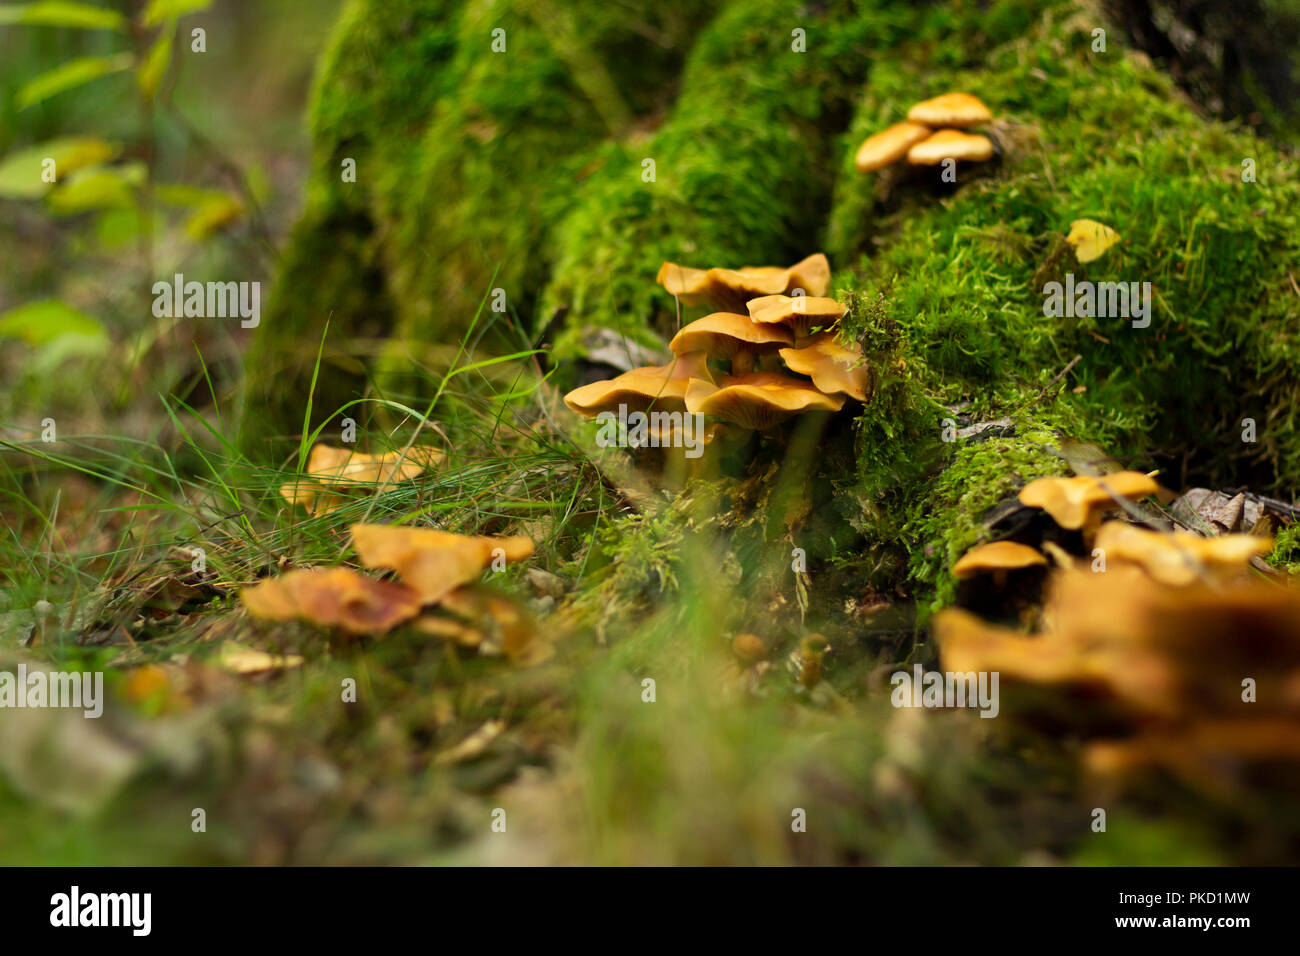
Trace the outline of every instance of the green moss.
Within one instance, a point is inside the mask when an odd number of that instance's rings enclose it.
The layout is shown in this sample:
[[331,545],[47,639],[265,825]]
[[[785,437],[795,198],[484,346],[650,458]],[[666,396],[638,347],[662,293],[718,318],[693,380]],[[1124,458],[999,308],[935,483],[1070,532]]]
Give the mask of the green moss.
[[[562,354],[586,324],[614,328],[639,339],[665,333],[675,326],[674,302],[653,281],[663,260],[703,265],[788,264],[813,251],[819,222],[828,204],[834,167],[832,134],[845,122],[849,100],[877,49],[895,42],[909,19],[898,3],[830,3],[796,12],[778,0],[737,0],[701,34],[684,72],[681,94],[664,123],[650,139],[610,144],[598,157],[599,168],[584,185],[581,200],[559,228],[557,262],[539,313],[544,321],[557,311],[567,312],[567,335],[559,343]],[[806,53],[793,50],[796,29],[805,31]],[[643,175],[646,159],[654,161],[654,180]]]
[[1300,573],[1300,524],[1293,524],[1276,535],[1273,549],[1267,559],[1270,565],[1293,574]]
[[[288,434],[298,428],[310,378],[300,363],[284,364],[283,357],[319,343],[327,320],[339,354],[358,351],[352,340],[372,333],[391,337],[392,349],[376,363],[353,362],[346,383],[327,393],[322,415],[377,376],[383,388],[418,389],[405,342],[455,342],[492,288],[504,289],[510,314],[531,313],[536,294],[549,272],[548,236],[574,198],[593,149],[609,136],[621,136],[672,95],[674,76],[696,31],[713,10],[704,0],[666,6],[644,0],[615,6],[591,0],[561,4],[529,0],[387,3],[354,0],[346,8],[320,66],[310,111],[315,153],[305,215],[289,244],[286,263],[246,364],[262,381],[279,383],[284,402],[257,387],[251,395],[248,446],[258,448],[265,433]],[[343,160],[356,162],[356,183],[342,182]],[[505,52],[492,51],[495,29],[505,30]]]
[[[1235,128],[1204,121],[1145,60],[1125,53],[1112,38],[1108,54],[1091,54],[1088,41],[1092,20],[1067,8],[989,56],[977,71],[954,70],[909,54],[876,62],[846,146],[902,117],[915,99],[951,88],[975,91],[993,108],[1004,155],[988,168],[962,167],[957,188],[905,177],[882,203],[875,176],[842,175],[830,224],[830,252],[841,261],[856,261],[857,289],[883,298],[887,311],[906,328],[933,390],[973,397],[1011,394],[1053,375],[1079,354],[1069,382],[1084,389],[1069,398],[1084,432],[1127,462],[1172,467],[1193,447],[1193,476],[1210,483],[1251,483],[1293,489],[1300,470],[1300,440],[1295,429],[1298,296],[1288,289],[1300,255],[1296,218],[1300,189],[1295,158]],[[1151,282],[1153,302],[1150,328],[1134,329],[1123,319],[1044,317],[1043,285],[1067,272],[1078,280]],[[1096,262],[1079,266],[1060,239],[1075,218],[1095,218],[1119,230],[1125,241]],[[1251,459],[1245,460],[1238,422],[1246,416],[1269,422]],[[1257,160],[1258,183],[1241,182],[1242,159]]]
[[984,526],[985,517],[995,506],[1015,496],[1021,487],[1034,478],[1068,473],[1065,461],[1051,450],[1060,441],[1057,434],[1022,418],[1015,426],[1013,435],[956,443],[950,461],[911,506],[902,532],[910,551],[909,570],[913,586],[917,588],[923,614],[951,603],[957,586],[949,570],[963,553],[989,535]]
[[[296,443],[318,350],[328,324],[330,337],[313,407],[313,426],[363,390],[367,377],[363,364],[348,355],[350,339],[390,334],[396,314],[384,266],[385,240],[381,184],[389,178],[410,178],[414,152],[409,146],[438,97],[446,90],[446,68],[454,48],[453,22],[461,0],[416,0],[400,4],[363,0],[349,0],[336,25],[314,80],[309,111],[313,156],[304,212],[289,238],[273,289],[246,359],[248,386],[242,444],[258,458],[272,458]],[[343,161],[355,161],[355,182],[343,182]]]
[[[503,289],[511,312],[531,314],[536,294],[549,273],[551,231],[574,201],[596,147],[608,137],[625,135],[647,110],[657,108],[696,29],[712,9],[704,2],[679,3],[670,11],[648,0],[614,6],[599,0],[544,4],[528,0],[496,0],[470,6],[460,26],[459,50],[450,72],[456,78],[454,94],[440,100],[419,146],[419,170],[415,180],[389,183],[386,203],[396,225],[390,269],[402,309],[405,335],[443,341],[465,327],[482,299],[494,288]],[[492,30],[505,29],[506,53],[491,52]]]

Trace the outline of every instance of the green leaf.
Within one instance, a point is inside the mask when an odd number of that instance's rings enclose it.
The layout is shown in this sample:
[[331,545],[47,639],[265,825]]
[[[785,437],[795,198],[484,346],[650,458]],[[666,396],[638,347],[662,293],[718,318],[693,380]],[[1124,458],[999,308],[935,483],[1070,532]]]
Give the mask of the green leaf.
[[26,303],[0,315],[0,335],[19,338],[33,345],[42,345],[61,337],[70,335],[107,341],[107,333],[99,320],[86,314],[59,300],[51,299]]
[[65,0],[40,0],[40,2],[0,6],[0,25],[34,25],[90,29],[123,30],[126,24],[125,17],[117,11]]
[[120,53],[111,56],[82,58],[63,64],[31,81],[20,89],[16,100],[20,109],[25,109],[53,96],[104,76],[129,69],[132,61],[130,53]]
[[170,205],[184,207],[197,207],[215,200],[226,198],[228,194],[223,191],[203,188],[184,184],[162,184],[155,187],[154,196],[160,202]]
[[169,20],[146,56],[138,74],[138,81],[141,92],[148,101],[153,99],[170,64],[176,29],[176,20]]
[[146,171],[144,164],[138,161],[117,166],[100,166],[83,170],[69,178],[67,182],[49,195],[47,202],[53,212],[61,214],[72,214],[94,209],[132,205],[135,199],[133,189],[145,181]]
[[168,19],[172,19],[205,9],[212,4],[212,0],[152,0],[145,12],[143,21],[145,26],[155,26]]
[[55,184],[46,181],[43,175],[45,159],[53,159],[55,180],[61,180],[79,169],[109,161],[118,155],[119,146],[94,137],[67,137],[48,141],[11,153],[0,162],[0,199],[37,199],[49,192]]

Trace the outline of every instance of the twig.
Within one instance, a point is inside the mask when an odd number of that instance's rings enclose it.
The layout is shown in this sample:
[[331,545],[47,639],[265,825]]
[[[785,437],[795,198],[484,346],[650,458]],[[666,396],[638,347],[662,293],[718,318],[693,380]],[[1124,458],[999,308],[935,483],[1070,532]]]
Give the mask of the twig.
[[1082,358],[1081,354],[1076,354],[1068,364],[1046,385],[1042,388],[1038,394],[1030,404],[1030,408],[1034,407],[1042,401],[1048,391],[1068,373]]

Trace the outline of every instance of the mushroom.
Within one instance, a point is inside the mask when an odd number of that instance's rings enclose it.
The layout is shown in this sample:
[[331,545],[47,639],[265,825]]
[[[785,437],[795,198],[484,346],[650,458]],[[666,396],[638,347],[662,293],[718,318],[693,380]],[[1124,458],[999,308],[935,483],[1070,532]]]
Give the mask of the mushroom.
[[415,590],[423,604],[437,603],[461,586],[473,580],[499,556],[508,561],[519,561],[533,553],[533,542],[527,537],[464,536],[439,530],[388,525],[355,524],[350,527],[354,546],[364,566],[370,568],[389,568],[395,570],[405,585]]
[[348,567],[334,567],[325,569],[297,569],[240,590],[240,598],[254,618],[272,620],[303,619],[326,627],[337,627],[351,634],[379,634],[412,617],[419,611],[420,601],[416,591],[402,584],[369,578]]
[[1116,560],[1140,566],[1152,579],[1173,586],[1186,586],[1201,577],[1216,572],[1246,571],[1252,557],[1261,556],[1269,551],[1272,542],[1267,538],[1243,534],[1233,534],[1210,538],[1204,538],[1193,533],[1176,531],[1168,534],[1146,530],[1121,521],[1103,523],[1093,544],[1105,554],[1107,561]]
[[1018,498],[1022,505],[1044,509],[1060,527],[1070,530],[1094,531],[1103,512],[1120,507],[1117,498],[1138,499],[1158,492],[1159,486],[1153,478],[1140,472],[1124,471],[1098,477],[1083,475],[1072,477],[1047,477],[1034,480],[1021,489]]
[[745,375],[724,377],[721,386],[697,380],[692,381],[687,389],[685,401],[687,410],[693,413],[711,415],[748,429],[761,431],[769,429],[795,415],[807,411],[837,411],[843,406],[844,398],[828,396],[807,382],[776,372],[753,372]]
[[731,645],[732,652],[743,662],[747,664],[755,663],[765,657],[767,653],[767,647],[761,638],[751,633],[740,633],[734,638]]
[[780,356],[790,370],[811,377],[813,384],[825,394],[843,393],[860,402],[866,402],[872,387],[872,370],[862,362],[861,348],[855,344],[850,348],[841,345],[833,332],[826,332],[811,338],[800,348],[781,348]]
[[762,324],[780,324],[789,327],[798,339],[805,337],[815,328],[830,329],[846,311],[843,306],[831,298],[819,296],[788,296],[781,293],[752,299],[746,305],[752,321]]
[[992,118],[992,113],[982,101],[970,94],[959,92],[949,92],[914,105],[909,111],[907,118],[910,122],[935,127],[951,127],[964,128],[989,122]]
[[306,467],[307,480],[293,481],[283,484],[278,491],[290,504],[302,504],[311,514],[321,514],[335,510],[343,503],[344,497],[336,492],[361,486],[385,485],[411,479],[443,459],[443,451],[427,446],[414,446],[402,451],[368,454],[316,443],[311,452]]
[[703,351],[679,354],[672,363],[664,366],[634,369],[609,380],[598,381],[573,390],[563,397],[566,405],[576,413],[591,418],[603,411],[615,410],[622,404],[630,410],[646,411],[651,405],[674,410],[681,410],[688,382],[695,378],[711,382],[712,376],[707,367],[707,355]]
[[927,126],[915,122],[905,121],[896,124],[881,132],[872,135],[862,143],[857,152],[855,161],[856,170],[863,173],[874,171],[897,162],[906,156],[910,148],[930,136],[932,130]]
[[1100,777],[1120,778],[1157,768],[1168,772],[1193,786],[1223,793],[1225,786],[1232,790],[1240,788],[1243,782],[1238,768],[1255,764],[1300,764],[1300,722],[1293,719],[1260,719],[1238,718],[1196,722],[1184,729],[1154,730],[1130,739],[1090,742],[1083,751],[1087,771]]
[[1086,673],[1084,657],[1080,649],[1049,635],[1030,636],[1002,627],[989,624],[967,610],[952,607],[937,614],[932,625],[944,669],[956,673],[979,672],[999,672],[1004,679],[1039,684],[1061,684],[1079,679]]
[[792,344],[792,335],[784,327],[756,323],[747,316],[735,313],[717,312],[690,323],[679,331],[670,342],[669,347],[677,355],[702,352],[714,357],[731,360],[733,372],[738,374],[752,370],[754,357]]
[[946,128],[935,133],[928,138],[911,147],[907,153],[907,161],[913,165],[936,165],[947,159],[966,161],[986,161],[994,155],[993,143],[985,136]]
[[967,579],[986,572],[994,572],[995,580],[1004,579],[1008,571],[1046,565],[1046,559],[1036,550],[1026,545],[1010,541],[997,541],[972,548],[953,565],[952,572],[957,579]]
[[769,267],[745,267],[737,270],[720,268],[704,270],[663,262],[656,281],[685,304],[694,305],[710,300],[724,310],[738,312],[752,298],[802,289],[808,295],[819,296],[824,294],[830,284],[830,266],[825,254],[818,253],[809,256],[789,268]]

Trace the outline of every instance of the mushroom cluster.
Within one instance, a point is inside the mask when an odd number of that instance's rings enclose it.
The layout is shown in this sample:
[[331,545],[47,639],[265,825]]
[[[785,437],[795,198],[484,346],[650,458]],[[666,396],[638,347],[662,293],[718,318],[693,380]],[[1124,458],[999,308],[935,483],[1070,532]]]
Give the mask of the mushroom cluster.
[[[1037,635],[992,624],[965,608],[942,611],[933,624],[944,669],[956,672],[997,672],[1009,698],[1003,709],[1023,720],[1080,734],[1089,742],[1083,754],[1089,771],[1116,781],[1140,770],[1160,769],[1196,787],[1224,790],[1282,768],[1285,776],[1300,772],[1300,593],[1251,572],[1271,541],[1259,535],[1150,530],[1122,518],[1102,521],[1105,512],[1121,508],[1133,516],[1141,513],[1134,502],[1159,490],[1153,478],[1133,471],[1107,475],[1039,479],[1020,490],[1020,504],[1044,510],[1060,527],[1081,531],[1085,556],[1075,557],[1053,543],[1043,545],[1055,561]],[[1043,554],[1023,543],[1003,541],[972,548],[952,568],[958,579],[1023,572],[1045,566]]]
[[[858,347],[840,343],[834,330],[846,308],[826,295],[831,280],[828,259],[819,252],[788,268],[761,267],[697,269],[664,262],[657,281],[682,303],[723,309],[684,325],[668,344],[675,360],[668,365],[634,369],[609,380],[586,384],[566,394],[565,403],[573,411],[588,418],[624,411],[678,413],[709,416],[744,429],[764,431],[804,412],[840,410],[848,398],[864,403],[871,394],[873,377]],[[651,422],[650,431],[674,426]]]
[[891,165],[905,158],[909,164],[917,166],[933,166],[948,160],[979,162],[990,160],[994,153],[993,143],[984,135],[967,130],[992,121],[992,114],[986,105],[975,96],[961,92],[950,92],[914,105],[909,111],[907,120],[871,136],[862,143],[856,154],[855,165],[859,172],[871,172]]
[[353,635],[381,635],[409,621],[418,631],[487,653],[503,653],[514,662],[535,662],[549,653],[549,647],[539,641],[529,616],[509,599],[481,586],[477,581],[489,567],[502,571],[508,563],[520,562],[534,552],[533,540],[523,536],[467,536],[434,529],[360,523],[350,526],[353,545],[363,568],[395,572],[397,580],[375,579],[346,566],[294,569],[240,590],[240,598],[254,618],[279,621],[302,620]]

